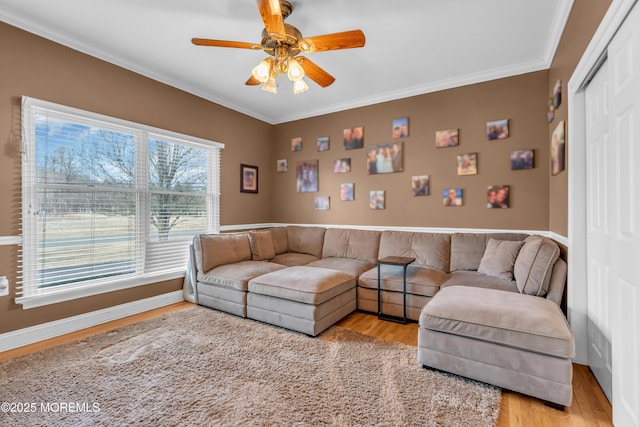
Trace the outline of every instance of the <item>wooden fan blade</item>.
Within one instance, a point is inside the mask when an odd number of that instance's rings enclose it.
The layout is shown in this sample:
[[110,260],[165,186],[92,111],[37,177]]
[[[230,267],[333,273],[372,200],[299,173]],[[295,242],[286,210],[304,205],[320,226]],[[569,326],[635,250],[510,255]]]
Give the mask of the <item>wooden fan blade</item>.
[[230,48],[255,49],[253,50],[262,49],[262,46],[252,43],[243,42],[220,40],[208,39],[196,38],[192,38],[192,43],[196,45],[203,46],[225,47]]
[[245,85],[252,86],[259,85],[262,83],[254,77],[253,76],[253,75],[249,77],[249,78],[245,83]]
[[268,34],[279,34],[283,38],[287,37],[284,25],[284,21],[281,10],[279,0],[258,0],[258,5],[260,13]]
[[295,58],[305,71],[305,75],[322,87],[326,87],[332,84],[336,79],[306,57],[299,56]]
[[353,30],[351,31],[341,32],[305,38],[301,40],[299,44],[300,48],[303,52],[315,52],[335,50],[355,48],[363,47],[365,44],[365,34],[360,30]]

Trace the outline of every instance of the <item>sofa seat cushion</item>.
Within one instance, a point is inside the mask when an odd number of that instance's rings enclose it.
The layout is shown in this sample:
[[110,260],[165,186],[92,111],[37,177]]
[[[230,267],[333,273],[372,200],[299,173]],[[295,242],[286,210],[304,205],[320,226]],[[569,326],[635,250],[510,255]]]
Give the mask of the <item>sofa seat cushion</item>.
[[256,277],[249,282],[249,292],[310,304],[318,305],[355,287],[355,279],[352,275],[329,269],[300,266],[294,266]]
[[[448,275],[443,271],[430,268],[409,265],[407,269],[407,293],[429,297],[434,295],[438,292],[443,281]],[[402,292],[403,284],[403,268],[400,266],[388,265],[380,265],[381,279],[381,289],[391,291]],[[360,275],[357,284],[361,287],[372,289],[377,289],[378,283],[378,269],[375,267]]]
[[420,327],[440,332],[463,336],[516,348],[562,358],[571,358],[575,357],[574,337],[565,317],[557,304],[543,298],[527,295],[490,289],[457,286],[442,289],[422,310],[419,322]]
[[305,265],[320,259],[319,257],[313,255],[293,252],[286,252],[277,255],[271,259],[271,262],[279,264],[286,266],[298,266]]
[[517,285],[515,281],[509,281],[500,279],[482,274],[475,271],[464,271],[462,270],[453,272],[447,275],[441,284],[441,288],[456,286],[463,286],[481,288],[493,289],[512,292],[519,293]]
[[219,266],[203,274],[199,272],[197,276],[198,282],[230,288],[246,292],[248,289],[248,282],[255,277],[268,273],[284,269],[285,266],[269,262],[259,261],[243,261]]
[[325,258],[308,264],[306,266],[330,269],[340,271],[356,277],[375,266],[376,264],[368,261],[357,259],[333,257]]

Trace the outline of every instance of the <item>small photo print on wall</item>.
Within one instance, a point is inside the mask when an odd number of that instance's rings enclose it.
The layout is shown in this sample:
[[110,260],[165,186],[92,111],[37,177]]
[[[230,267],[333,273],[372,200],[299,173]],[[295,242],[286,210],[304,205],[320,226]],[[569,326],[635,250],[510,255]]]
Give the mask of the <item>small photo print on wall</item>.
[[302,151],[302,137],[291,138],[291,151]]
[[276,169],[278,173],[288,172],[288,160],[286,159],[278,159],[276,163]]
[[553,93],[553,104],[554,110],[557,110],[561,104],[562,100],[562,82],[559,78],[559,80],[557,80],[554,86]]
[[532,169],[534,166],[534,150],[516,150],[511,152],[510,158],[511,162],[511,169],[513,170]]
[[403,145],[402,141],[397,143],[390,143],[367,147],[367,158],[366,158],[368,174],[375,174],[401,172],[403,171]]
[[459,145],[459,129],[447,129],[449,130],[436,131],[435,138],[435,144],[437,148],[441,148],[457,146]]
[[385,209],[385,190],[375,190],[370,192],[369,203],[369,208],[375,210],[381,210]]
[[353,201],[354,199],[354,183],[343,183],[340,187],[341,200],[344,201]]
[[319,137],[317,140],[317,148],[318,152],[328,151],[330,148],[330,138],[328,137]]
[[412,176],[411,184],[412,194],[414,196],[425,196],[429,195],[429,175],[422,175],[418,176]]
[[347,173],[351,172],[351,158],[341,158],[339,159],[335,159],[334,162],[334,167],[333,169],[334,173]]
[[552,134],[551,141],[551,172],[554,176],[565,170],[565,123],[565,122],[561,120]]
[[344,149],[346,150],[362,148],[364,147],[364,126],[358,126],[360,127],[347,128],[343,130],[343,135]]
[[318,160],[308,160],[299,162],[296,167],[296,182],[297,192],[315,192],[319,191],[318,174]]
[[509,123],[508,119],[503,119],[501,120],[487,122],[486,127],[486,131],[488,140],[505,139],[509,137]]
[[330,208],[330,200],[329,196],[315,196],[314,199],[314,206],[315,210],[329,210]]
[[394,119],[392,123],[392,139],[407,138],[409,135],[409,121],[408,117]]
[[487,187],[487,208],[509,208],[509,201],[510,187],[507,185],[495,185]]
[[477,153],[466,153],[457,155],[457,174],[460,176],[471,175],[475,175],[478,173],[477,166]]
[[452,188],[443,190],[443,205],[446,207],[453,207],[462,206],[462,188]]

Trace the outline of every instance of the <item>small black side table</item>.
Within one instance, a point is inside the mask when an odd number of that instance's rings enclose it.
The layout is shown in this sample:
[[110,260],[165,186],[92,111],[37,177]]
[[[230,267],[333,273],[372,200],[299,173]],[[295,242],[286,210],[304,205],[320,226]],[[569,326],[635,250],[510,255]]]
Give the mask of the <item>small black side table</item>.
[[[377,285],[378,297],[378,318],[382,320],[392,321],[394,322],[406,324],[407,323],[406,304],[406,283],[407,269],[408,265],[414,262],[416,258],[393,256],[388,256],[377,261],[378,279]],[[403,266],[403,318],[389,315],[382,314],[381,287],[381,274],[380,267],[382,264],[399,266]]]

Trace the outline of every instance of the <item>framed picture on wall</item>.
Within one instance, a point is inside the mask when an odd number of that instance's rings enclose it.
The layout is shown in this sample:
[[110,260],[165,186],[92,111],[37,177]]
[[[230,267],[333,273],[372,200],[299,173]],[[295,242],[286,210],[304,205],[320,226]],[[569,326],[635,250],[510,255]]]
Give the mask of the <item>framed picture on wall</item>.
[[327,136],[323,137],[321,137],[317,138],[317,149],[319,152],[328,151],[330,148],[330,138]]
[[453,207],[462,206],[462,188],[452,188],[443,190],[443,205],[446,207]]
[[408,117],[394,119],[392,123],[392,139],[407,138],[409,135],[409,121]]
[[360,127],[346,128],[343,131],[343,135],[344,149],[346,150],[362,148],[364,147],[364,126],[358,126]]
[[301,151],[302,149],[302,137],[291,138],[291,151]]
[[503,119],[501,120],[492,121],[486,123],[486,133],[488,140],[505,139],[509,137],[509,119]]
[[475,175],[478,173],[477,166],[477,153],[466,153],[457,155],[457,174],[460,176],[471,175]]
[[414,196],[425,196],[429,195],[429,175],[421,175],[419,176],[412,176],[411,184],[412,194]]
[[334,173],[346,173],[351,172],[351,158],[340,158],[334,160],[334,167],[333,169]]
[[511,169],[513,170],[532,169],[534,166],[534,150],[516,150],[511,152],[510,157],[511,165]]
[[318,160],[299,161],[296,167],[296,184],[297,192],[315,192],[319,191],[318,164]]
[[353,201],[354,199],[354,183],[343,183],[340,188],[341,200],[344,201]]
[[276,169],[278,173],[288,172],[288,160],[286,159],[278,159],[276,163]]
[[244,164],[240,164],[240,191],[246,193],[258,193],[258,167]]
[[314,206],[315,210],[329,210],[330,208],[330,200],[329,196],[315,196],[314,199]]
[[366,161],[368,174],[375,174],[401,172],[403,171],[403,142],[398,142],[396,143],[387,143],[368,147]]
[[561,120],[554,131],[553,131],[551,139],[551,174],[554,176],[565,170],[565,122]]
[[459,145],[459,129],[447,129],[449,130],[436,131],[435,138],[435,144],[437,148],[451,147]]
[[369,203],[369,208],[373,210],[381,210],[385,209],[385,190],[375,190],[370,192]]
[[510,187],[507,185],[495,185],[487,187],[487,208],[509,208],[509,199]]

